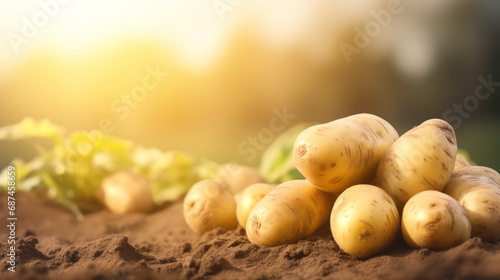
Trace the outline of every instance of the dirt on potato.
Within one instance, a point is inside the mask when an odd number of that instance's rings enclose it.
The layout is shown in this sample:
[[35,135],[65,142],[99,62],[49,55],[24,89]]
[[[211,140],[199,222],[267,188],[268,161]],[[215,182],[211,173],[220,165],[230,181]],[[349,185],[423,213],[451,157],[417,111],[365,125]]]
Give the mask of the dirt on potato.
[[[0,279],[210,279],[408,279],[500,279],[500,241],[492,243],[473,238],[454,248],[444,251],[435,251],[424,249],[412,250],[399,238],[388,251],[366,260],[358,260],[341,251],[333,239],[327,224],[313,235],[295,244],[271,247],[253,245],[248,240],[243,229],[228,230],[216,229],[199,236],[190,230],[182,218],[182,202],[176,202],[150,214],[131,214],[117,216],[104,209],[93,213],[87,213],[84,221],[77,221],[73,215],[65,209],[44,198],[17,192],[16,197],[16,263],[15,272],[8,271],[9,247],[6,209],[0,211]],[[7,202],[7,197],[0,194],[0,201]],[[7,208],[5,203],[1,203],[2,208]]]

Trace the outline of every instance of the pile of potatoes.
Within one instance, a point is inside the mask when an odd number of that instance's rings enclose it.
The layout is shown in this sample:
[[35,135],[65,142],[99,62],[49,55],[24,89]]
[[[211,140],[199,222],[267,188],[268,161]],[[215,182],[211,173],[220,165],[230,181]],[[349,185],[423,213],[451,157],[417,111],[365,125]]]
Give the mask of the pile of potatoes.
[[471,166],[467,160],[457,153],[457,140],[452,126],[441,119],[430,119],[399,136],[396,130],[385,120],[375,115],[363,113],[350,116],[327,123],[311,126],[300,133],[294,143],[293,155],[295,166],[306,179],[286,181],[276,186],[265,183],[256,171],[248,167],[234,165],[221,174],[219,179],[200,181],[191,188],[184,200],[184,214],[186,222],[195,232],[202,233],[217,227],[232,229],[239,225],[246,229],[247,238],[254,244],[272,246],[294,243],[312,234],[319,228],[329,222],[333,238],[342,250],[357,258],[366,258],[386,250],[400,233],[409,246],[415,248],[444,249],[451,248],[474,236],[493,243],[500,239],[500,174],[491,168],[479,166]]

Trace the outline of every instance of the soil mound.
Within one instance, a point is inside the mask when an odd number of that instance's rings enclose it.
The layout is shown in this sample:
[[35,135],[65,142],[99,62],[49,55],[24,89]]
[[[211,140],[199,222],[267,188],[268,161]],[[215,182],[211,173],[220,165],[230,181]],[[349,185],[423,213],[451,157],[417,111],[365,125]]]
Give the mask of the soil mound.
[[[416,250],[409,248],[399,239],[388,251],[366,260],[356,259],[341,251],[331,236],[327,225],[308,238],[293,244],[274,247],[257,246],[249,242],[242,227],[231,231],[216,229],[201,235],[194,234],[183,221],[181,202],[174,203],[152,214],[135,214],[118,216],[103,210],[89,214],[80,223],[65,209],[47,200],[27,194],[16,194],[17,208],[16,272],[8,271],[9,249],[7,230],[0,230],[0,278],[5,279],[205,279],[414,279],[500,279],[500,242],[489,243],[475,237],[456,247],[446,251]],[[0,220],[7,221],[5,212],[0,212]],[[0,200],[6,201],[6,197],[0,194]]]

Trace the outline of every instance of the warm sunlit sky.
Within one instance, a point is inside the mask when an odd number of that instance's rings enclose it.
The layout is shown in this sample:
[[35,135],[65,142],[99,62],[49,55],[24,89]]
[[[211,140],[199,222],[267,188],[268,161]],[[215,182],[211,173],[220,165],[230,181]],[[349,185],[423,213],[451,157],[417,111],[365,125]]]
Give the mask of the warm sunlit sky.
[[[275,109],[287,107],[296,117],[293,122],[308,121],[325,121],[361,111],[368,111],[389,119],[401,131],[431,117],[444,117],[442,113],[475,91],[478,76],[492,74],[497,64],[492,54],[496,53],[500,6],[493,1],[432,1],[393,1],[221,0],[148,0],[106,1],[60,0],[0,0],[0,126],[20,121],[23,117],[48,118],[72,131],[80,129],[95,129],[103,118],[110,118],[118,125],[114,135],[164,149],[190,149],[194,152],[213,157],[222,154],[221,160],[241,159],[236,150],[237,145],[267,125]],[[159,69],[170,74],[122,119],[113,104],[142,84],[148,69]],[[492,98],[466,119],[459,133],[466,134],[479,121],[491,131],[492,124],[498,131],[491,113],[497,101]],[[347,59],[342,43],[358,48]],[[355,45],[361,39],[357,30],[365,30],[365,46]]]
[[[2,40],[1,60],[6,61],[14,61],[27,52],[43,46],[54,48],[66,55],[74,55],[100,44],[105,44],[122,37],[156,37],[161,36],[166,40],[173,43],[179,49],[184,61],[199,66],[209,62],[215,55],[218,50],[224,28],[219,19],[217,14],[211,6],[211,1],[177,1],[167,0],[141,1],[137,0],[127,1],[110,0],[106,1],[55,1],[7,1],[1,1],[0,20],[0,25],[2,33],[6,32],[9,40]],[[28,26],[35,26],[34,36],[25,43],[16,44],[12,34],[23,35],[23,31],[29,32],[33,29]]]
[[[34,0],[23,0],[17,1],[1,0],[0,5],[0,28],[4,35],[1,41],[1,60],[7,62],[15,61],[33,49],[43,47],[56,48],[59,53],[72,56],[100,44],[105,44],[122,37],[150,37],[159,38],[174,46],[183,62],[193,67],[202,67],[214,61],[229,33],[249,20],[252,26],[265,41],[275,47],[288,47],[294,44],[310,45],[310,49],[320,49],[319,43],[325,43],[325,32],[340,31],[347,25],[368,17],[369,10],[379,6],[383,1],[369,1],[355,4],[349,1],[343,1],[333,4],[328,1],[279,0],[271,1],[255,0],[251,1],[199,0],[186,1],[176,0],[151,0],[147,1],[133,0],[124,1],[112,0],[105,1],[55,0],[38,1]],[[23,32],[30,34],[25,42],[18,43],[16,35],[23,37]]]

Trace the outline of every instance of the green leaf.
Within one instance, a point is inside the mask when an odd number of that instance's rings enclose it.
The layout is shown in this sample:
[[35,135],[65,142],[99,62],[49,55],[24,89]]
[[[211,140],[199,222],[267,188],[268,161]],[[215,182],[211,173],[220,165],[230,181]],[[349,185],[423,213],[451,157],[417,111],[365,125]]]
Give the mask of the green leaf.
[[262,156],[262,160],[258,171],[263,175],[267,182],[277,184],[290,180],[297,179],[303,179],[303,176],[296,168],[293,161],[293,148],[295,140],[300,133],[307,128],[315,124],[313,123],[300,123],[293,126],[278,136],[264,152]]
[[53,124],[48,120],[45,119],[37,122],[31,118],[24,118],[20,123],[12,125],[7,126],[0,128],[0,140],[16,140],[37,137],[52,139],[61,139],[62,135],[63,135],[62,130],[60,127]]
[[154,201],[159,204],[168,201],[172,201],[176,200],[186,193],[192,185],[200,180],[208,178],[215,178],[219,168],[218,164],[207,160],[200,159],[182,152],[176,151],[170,151],[158,156],[148,164],[151,167],[142,174],[152,182],[152,190]]
[[83,220],[83,215],[77,204],[75,202],[71,197],[73,195],[70,189],[65,189],[62,185],[57,183],[52,177],[47,174],[41,174],[43,184],[49,188],[49,197],[57,201],[61,204],[66,207],[72,212],[74,213],[78,220]]
[[[177,151],[171,151],[163,152],[158,149],[138,147],[130,141],[105,135],[98,130],[74,132],[66,138],[63,137],[62,129],[46,120],[37,121],[27,118],[20,123],[0,128],[0,140],[16,140],[34,137],[46,138],[52,141],[53,147],[47,150],[39,148],[37,157],[26,163],[19,159],[13,161],[17,171],[17,183],[19,191],[31,191],[36,189],[66,207],[76,215],[79,219],[83,218],[81,207],[95,205],[101,205],[99,194],[102,180],[113,173],[128,170],[141,175],[149,181],[155,202],[159,204],[177,199],[186,193],[193,184],[202,179],[215,177],[220,166],[214,162]],[[7,168],[0,172],[0,190],[7,190]]]

